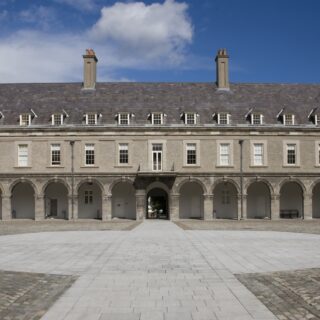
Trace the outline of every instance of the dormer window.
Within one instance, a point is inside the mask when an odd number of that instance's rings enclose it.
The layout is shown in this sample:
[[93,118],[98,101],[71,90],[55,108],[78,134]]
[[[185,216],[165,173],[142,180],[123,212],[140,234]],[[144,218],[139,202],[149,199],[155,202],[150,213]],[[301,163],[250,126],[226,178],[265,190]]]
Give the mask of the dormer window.
[[98,117],[97,113],[87,113],[85,116],[86,125],[96,125],[97,123]]
[[63,114],[57,113],[58,114],[53,114],[51,117],[52,121],[52,125],[54,125],[59,126],[63,124],[64,118]]
[[20,117],[20,126],[30,126],[31,124],[31,114],[27,113],[23,114],[21,114]]
[[254,125],[262,125],[263,123],[263,115],[259,113],[252,113],[251,116],[251,124]]
[[130,123],[130,114],[128,113],[119,113],[118,116],[118,124],[121,125],[129,125]]
[[318,115],[314,115],[314,123],[317,127],[319,124],[319,119]]
[[4,116],[2,112],[0,110],[0,120],[4,118]]
[[185,124],[188,125],[195,125],[197,122],[197,114],[193,112],[189,112],[185,113]]
[[162,125],[163,123],[164,116],[163,113],[152,113],[151,117],[151,121],[153,125]]
[[283,124],[286,125],[291,126],[289,125],[294,125],[295,123],[295,116],[292,114],[284,114],[283,117]]
[[230,123],[230,114],[226,113],[218,113],[217,118],[217,123],[220,125],[229,125]]

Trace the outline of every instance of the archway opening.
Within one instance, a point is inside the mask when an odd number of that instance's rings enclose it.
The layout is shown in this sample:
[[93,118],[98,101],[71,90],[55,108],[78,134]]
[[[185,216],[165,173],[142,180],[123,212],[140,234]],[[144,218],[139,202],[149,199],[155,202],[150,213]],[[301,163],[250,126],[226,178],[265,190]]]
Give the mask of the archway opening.
[[131,183],[125,182],[120,182],[113,187],[112,192],[112,218],[125,219],[132,219],[132,220],[136,219],[136,202],[135,189]]
[[78,219],[102,219],[102,192],[100,187],[97,183],[93,182],[86,182],[82,183],[78,190]]
[[249,187],[247,191],[247,218],[252,219],[260,219],[271,218],[271,199],[270,190],[266,183],[262,182],[253,182]]
[[147,208],[146,212],[147,216],[147,219],[161,219],[168,220],[169,218],[169,210],[168,199],[168,195],[166,191],[160,188],[155,188],[148,192],[147,197]]
[[12,191],[11,203],[12,209],[12,219],[35,219],[35,192],[33,188],[29,183],[25,182],[20,182],[15,185]]
[[320,183],[318,183],[313,189],[312,206],[313,206],[312,211],[312,217],[315,218],[320,218]]
[[203,219],[204,205],[203,189],[198,183],[194,182],[187,182],[182,186],[180,190],[179,213],[180,219]]
[[298,183],[294,182],[287,182],[281,187],[280,194],[280,218],[301,218],[303,215],[303,191],[301,187]]
[[59,182],[51,182],[46,188],[44,193],[45,195],[45,214],[46,218],[67,219],[68,217],[68,189],[63,183]]
[[214,190],[213,207],[214,216],[218,219],[238,219],[238,193],[236,187],[232,183],[228,182],[221,182],[216,186]]

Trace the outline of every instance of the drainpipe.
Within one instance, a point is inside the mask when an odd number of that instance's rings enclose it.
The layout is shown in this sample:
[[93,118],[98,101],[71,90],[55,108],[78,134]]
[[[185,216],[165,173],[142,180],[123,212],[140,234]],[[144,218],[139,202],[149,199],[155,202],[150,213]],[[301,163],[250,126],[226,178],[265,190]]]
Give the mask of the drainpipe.
[[240,200],[241,208],[240,219],[243,220],[243,144],[244,140],[239,140],[240,150]]
[[74,219],[74,147],[75,141],[70,141],[71,151],[71,198],[71,219]]

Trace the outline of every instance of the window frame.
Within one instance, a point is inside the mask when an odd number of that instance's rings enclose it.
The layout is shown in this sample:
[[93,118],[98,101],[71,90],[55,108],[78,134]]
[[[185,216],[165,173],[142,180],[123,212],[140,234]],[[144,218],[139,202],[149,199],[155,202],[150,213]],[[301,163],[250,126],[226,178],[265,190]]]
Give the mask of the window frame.
[[[217,162],[216,167],[227,168],[235,167],[234,166],[234,141],[232,140],[218,140],[217,143],[217,153],[216,151],[217,157]],[[220,146],[225,144],[229,145],[229,164],[227,165],[221,163],[221,155],[220,150],[221,152],[221,148]]]
[[[251,125],[263,125],[263,114],[261,113],[252,113],[251,116]],[[256,116],[260,117],[259,118],[259,123],[255,123],[255,122],[257,119],[257,118],[255,119]]]
[[[21,168],[25,168],[30,167],[30,144],[25,142],[17,142],[17,167]],[[20,151],[21,151],[20,148],[21,146],[25,146],[26,148],[26,164],[21,164],[20,159],[21,156]]]
[[[98,114],[93,112],[91,113],[86,113],[85,118],[86,125],[90,126],[94,126],[97,125],[98,121]],[[91,118],[88,118],[92,116],[94,116],[94,119],[89,119]],[[92,124],[91,120],[95,120],[94,121]]]
[[[195,112],[185,112],[184,116],[185,124],[186,125],[191,125],[189,126],[197,125],[197,113]],[[189,118],[187,117],[192,115],[193,117],[193,123],[188,123],[190,122],[188,121],[192,119],[188,119]]]
[[[250,166],[253,167],[257,168],[258,167],[267,167],[268,165],[268,145],[266,140],[251,140],[250,143]],[[263,164],[261,165],[255,163],[255,158],[254,160],[255,153],[254,146],[258,144],[261,144],[262,146],[262,156]]]
[[[283,167],[299,167],[300,165],[300,142],[296,140],[285,140],[287,141],[283,141]],[[294,164],[292,163],[288,163],[288,145],[295,145],[295,160],[296,160]]]
[[[118,113],[118,125],[123,126],[129,126],[130,124],[130,113],[126,112],[122,112]],[[122,122],[122,118],[120,117],[125,116],[126,116],[126,122],[128,123],[120,123]]]
[[[86,142],[84,145],[84,163],[85,167],[92,167],[96,166],[96,147],[95,143]],[[90,161],[86,161],[90,158],[88,157],[92,157],[93,159],[92,163],[87,163]],[[93,151],[93,152],[90,156],[89,151]],[[93,149],[90,149],[91,148]]]
[[[160,112],[153,112],[151,115],[151,121],[152,125],[163,125],[164,121],[164,114]],[[160,115],[160,123],[155,123],[155,117],[154,117],[156,114],[157,116]]]
[[[120,142],[117,144],[118,146],[117,150],[118,154],[118,166],[129,166],[130,162],[129,147],[129,143],[127,142]],[[122,151],[121,147],[124,147],[122,146],[126,146],[127,156],[126,154],[127,160],[126,162],[121,162],[121,151]],[[126,149],[122,149],[124,150]]]
[[[222,113],[218,113],[217,116],[217,121],[218,125],[229,125],[230,123],[230,114],[226,112],[220,112]],[[221,123],[221,116],[224,115],[226,116],[226,123]]]
[[[167,169],[167,141],[165,140],[148,140],[148,155],[149,171],[152,172],[156,173],[159,172],[165,172]],[[156,144],[162,144],[162,166],[161,171],[154,171],[153,168],[153,145]]]
[[[283,124],[286,126],[290,126],[295,125],[295,115],[290,113],[288,114],[284,114],[283,117]],[[292,120],[291,122],[293,123],[289,124],[287,122],[287,118],[285,117],[289,116],[293,117],[290,119]]]
[[[31,114],[29,113],[24,113],[19,115],[19,120],[20,126],[27,127],[31,125],[32,117],[31,119]],[[27,124],[24,123],[23,118],[25,116],[29,117],[27,119]]]
[[[51,124],[54,126],[59,126],[63,125],[64,121],[64,115],[61,113],[54,113],[56,114],[52,114],[51,119]],[[57,124],[56,122],[56,118],[54,118],[58,116],[60,116],[60,123]]]
[[[62,163],[62,148],[60,143],[50,143],[50,166],[55,167],[61,167]],[[59,156],[58,154],[59,159],[59,163],[54,163],[53,158],[54,157],[53,152],[58,150],[53,150],[53,146],[59,146]]]

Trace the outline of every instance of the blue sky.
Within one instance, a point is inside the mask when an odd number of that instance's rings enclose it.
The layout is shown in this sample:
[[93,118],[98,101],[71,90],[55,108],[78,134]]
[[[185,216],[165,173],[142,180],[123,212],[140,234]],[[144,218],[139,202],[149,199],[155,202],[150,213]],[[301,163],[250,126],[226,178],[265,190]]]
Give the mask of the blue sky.
[[134,1],[88,0],[0,0],[0,82],[61,82],[82,80],[82,60],[81,56],[86,48],[94,48],[99,59],[99,81],[185,81],[206,82],[215,80],[215,70],[214,57],[218,48],[227,48],[230,55],[230,76],[232,82],[247,82],[320,83],[320,0],[226,0],[222,1],[210,0],[159,0],[138,2]]

